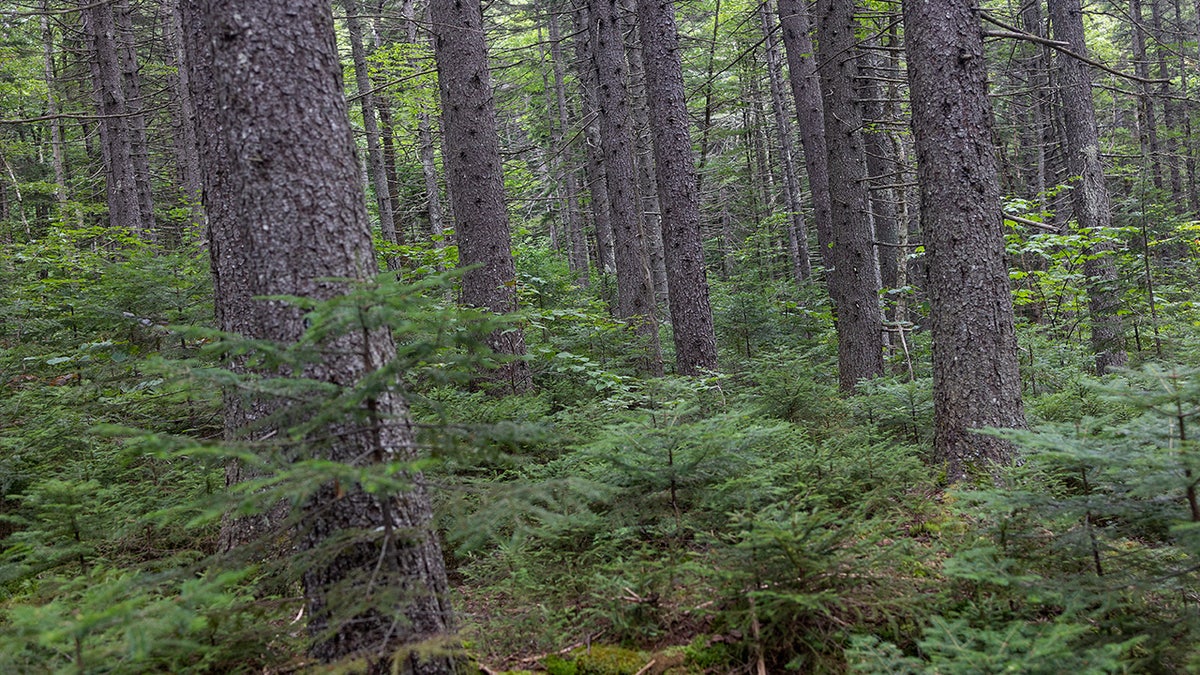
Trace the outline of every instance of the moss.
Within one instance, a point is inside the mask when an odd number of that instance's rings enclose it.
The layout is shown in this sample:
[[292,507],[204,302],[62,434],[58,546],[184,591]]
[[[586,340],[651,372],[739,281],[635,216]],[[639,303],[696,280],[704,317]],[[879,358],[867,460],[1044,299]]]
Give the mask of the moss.
[[603,645],[594,645],[589,648],[582,648],[573,652],[577,675],[635,675],[649,660],[645,653],[619,647]]

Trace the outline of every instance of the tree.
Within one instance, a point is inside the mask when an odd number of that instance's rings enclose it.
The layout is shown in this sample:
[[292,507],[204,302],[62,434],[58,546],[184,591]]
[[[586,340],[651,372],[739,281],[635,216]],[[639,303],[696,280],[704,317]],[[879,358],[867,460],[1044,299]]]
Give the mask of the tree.
[[678,36],[671,0],[638,0],[638,17],[647,90],[654,93],[648,97],[649,120],[653,141],[657,188],[660,206],[670,307],[678,372],[687,376],[717,369],[716,343],[701,239],[698,185],[692,151]]
[[832,253],[833,232],[831,222],[830,188],[822,97],[811,35],[812,27],[806,0],[778,0],[777,4],[784,47],[788,64],[789,79],[795,100],[798,123],[814,210],[813,222],[816,230],[820,255],[827,272],[833,268]]
[[822,0],[818,4],[818,39],[822,64],[820,70],[829,184],[838,188],[831,192],[832,260],[833,269],[828,272],[828,282],[835,309],[838,340],[839,383],[843,391],[853,391],[860,380],[875,377],[883,373],[881,312],[879,302],[879,274],[870,219],[863,133],[863,117],[856,90],[857,71],[854,0]]
[[[286,295],[325,300],[346,290],[344,279],[371,280],[377,270],[342,86],[330,6],[320,0],[235,2],[188,0],[182,3],[192,95],[197,114],[219,324],[223,330],[252,338],[293,342],[306,330],[303,312],[288,303],[259,297]],[[388,496],[365,492],[360,486],[326,483],[303,506],[299,544],[302,549],[326,548],[303,577],[313,656],[327,662],[351,656],[367,657],[372,672],[389,672],[395,648],[446,634],[452,627],[441,548],[431,526],[431,506],[422,475],[413,473],[410,492]],[[320,445],[322,459],[354,465],[369,461],[407,461],[417,453],[404,399],[388,392],[370,403],[386,423],[354,431],[332,425],[323,435],[337,440]],[[305,376],[340,386],[350,386],[395,355],[395,346],[388,332],[375,330],[335,338]],[[333,592],[356,594],[374,568],[406,591],[401,607],[365,610],[350,616],[335,616]],[[229,395],[225,412],[227,431],[234,434],[278,403]],[[451,673],[454,664],[447,656],[422,660],[409,652],[401,669],[415,673]]]
[[646,352],[640,360],[642,370],[652,373],[662,373],[662,361],[656,316],[654,287],[651,278],[646,247],[638,213],[639,194],[634,163],[633,131],[625,79],[628,75],[615,0],[590,0],[589,5],[589,42],[597,81],[600,130],[611,222],[614,234],[618,295],[617,316],[632,321],[635,334],[643,340]]
[[[1057,59],[1069,172],[1080,179],[1072,193],[1078,225],[1096,241],[1087,251],[1084,271],[1089,279],[1089,312],[1092,326],[1091,343],[1095,355],[1097,372],[1102,375],[1114,367],[1123,366],[1127,361],[1123,340],[1123,322],[1117,312],[1120,300],[1112,244],[1105,239],[1107,230],[1111,227],[1111,212],[1108,192],[1105,182],[1092,90],[1091,76],[1087,65],[1078,59],[1059,54]],[[1078,0],[1047,0],[1055,38],[1070,44],[1073,53],[1087,55],[1081,9]]]
[[921,208],[930,268],[929,290],[933,354],[935,453],[948,464],[950,480],[964,480],[971,471],[988,470],[991,464],[1009,462],[1013,451],[1009,441],[972,432],[983,427],[1020,428],[1025,426],[1011,296],[1005,264],[998,177],[992,142],[992,113],[988,99],[982,36],[976,5],[968,0],[932,0],[904,4],[904,22],[912,109],[921,193]]
[[[460,264],[464,267],[462,300],[465,304],[505,314],[516,310],[516,273],[511,251],[511,237],[504,195],[504,179],[500,156],[494,101],[488,72],[487,53],[482,24],[482,9],[478,0],[432,0],[430,6],[441,101],[445,172],[455,224]],[[490,339],[491,347],[499,353],[519,357],[525,355],[524,333],[518,328],[497,331]],[[503,378],[514,392],[530,387],[528,365],[520,359],[505,364]]]
[[127,2],[109,3],[84,3],[80,8],[80,16],[87,42],[93,90],[100,117],[99,122],[101,153],[111,225],[147,235],[154,229],[153,205],[149,181],[149,161],[139,93],[130,89],[137,81],[136,55],[130,46],[122,44],[133,40],[126,27],[130,10]]

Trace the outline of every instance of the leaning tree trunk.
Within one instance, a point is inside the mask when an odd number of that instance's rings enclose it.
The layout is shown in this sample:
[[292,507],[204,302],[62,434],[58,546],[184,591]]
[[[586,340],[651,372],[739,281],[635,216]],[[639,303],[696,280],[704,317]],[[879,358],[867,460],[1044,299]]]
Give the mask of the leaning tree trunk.
[[[350,129],[329,4],[318,0],[257,0],[253,2],[186,0],[183,6],[189,51],[192,91],[201,125],[202,160],[211,228],[211,247],[221,328],[250,337],[286,342],[294,341],[306,330],[303,310],[262,296],[292,295],[318,299],[334,297],[347,289],[338,279],[372,279],[376,265]],[[303,576],[313,656],[327,663],[351,657],[366,658],[370,673],[392,672],[394,653],[401,653],[395,666],[405,672],[435,674],[454,672],[453,658],[444,655],[418,656],[416,650],[401,648],[444,636],[452,629],[443,561],[433,528],[430,501],[421,474],[412,474],[410,490],[391,496],[332,481],[318,489],[302,507],[300,547],[322,551]],[[405,403],[401,396],[389,391],[373,398],[368,406],[381,423],[334,422],[311,439],[319,458],[355,466],[370,462],[411,462],[418,454]],[[396,349],[388,331],[365,330],[329,340],[319,363],[306,368],[306,377],[349,388],[394,357]],[[391,606],[370,606],[371,584],[404,590]]]
[[[361,108],[367,145],[367,163],[369,176],[374,188],[382,238],[388,243],[398,243],[387,171],[382,151],[379,126],[376,115],[376,97],[370,78],[362,27],[359,17],[359,0],[341,0],[346,13],[346,26],[350,45],[358,97]],[[388,266],[393,269],[398,268],[399,262],[389,255]]]
[[[1087,252],[1084,270],[1088,278],[1089,310],[1092,327],[1091,340],[1097,372],[1102,375],[1114,367],[1123,366],[1127,361],[1123,340],[1123,322],[1118,312],[1120,301],[1115,264],[1112,257],[1114,246],[1103,239],[1111,226],[1110,200],[1105,182],[1092,90],[1091,76],[1086,63],[1060,54],[1057,60],[1066,135],[1069,172],[1080,179],[1072,192],[1076,218],[1081,229],[1091,234],[1096,241]],[[1075,53],[1087,55],[1080,0],[1047,0],[1055,39],[1069,43]]]
[[828,169],[828,155],[820,79],[818,74],[811,34],[812,28],[806,0],[778,0],[777,4],[784,47],[788,64],[789,78],[795,100],[798,123],[814,210],[813,221],[817,236],[819,252],[827,274],[835,266],[832,259],[833,229],[831,221],[830,184]]
[[717,369],[716,344],[700,229],[701,219],[697,178],[692,151],[677,28],[671,0],[638,0],[638,18],[647,91],[654,92],[648,100],[664,246],[670,308],[678,373],[693,375]]
[[987,93],[986,68],[977,5],[971,0],[928,0],[904,4],[904,25],[926,248],[929,256],[935,431],[935,451],[948,465],[948,479],[958,481],[1011,460],[1013,451],[1011,442],[973,432],[983,427],[1020,428],[1025,426],[1011,296],[1005,263],[998,174],[992,141],[992,113]]
[[833,229],[832,269],[827,276],[835,309],[838,344],[839,383],[843,391],[852,392],[860,380],[876,377],[883,373],[882,325],[879,301],[879,274],[874,251],[874,239],[870,220],[861,111],[855,89],[857,77],[854,0],[822,0],[818,3],[821,89],[824,96],[825,135],[829,184],[839,186],[831,196],[831,221]]
[[618,316],[631,322],[635,333],[642,340],[641,370],[653,374],[662,374],[662,360],[655,306],[655,295],[650,273],[643,234],[640,229],[638,209],[639,195],[634,161],[633,132],[625,79],[628,74],[617,14],[616,0],[591,0],[589,4],[590,40],[597,78],[600,130],[612,226],[614,232],[618,295]]
[[[515,266],[511,251],[511,237],[504,195],[504,179],[500,156],[495,107],[490,81],[479,0],[432,0],[430,7],[442,108],[443,152],[447,183],[454,215],[460,262],[464,268],[462,300],[465,304],[505,314],[516,310]],[[524,332],[516,327],[497,331],[489,337],[490,346],[498,353],[519,357],[525,354]],[[511,391],[525,391],[531,384],[527,362],[517,358],[505,364],[502,375]]]

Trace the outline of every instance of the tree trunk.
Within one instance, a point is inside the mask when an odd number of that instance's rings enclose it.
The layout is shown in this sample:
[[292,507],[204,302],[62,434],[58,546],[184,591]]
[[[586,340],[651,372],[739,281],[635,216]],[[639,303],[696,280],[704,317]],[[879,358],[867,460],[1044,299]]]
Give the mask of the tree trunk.
[[716,344],[700,229],[701,219],[697,178],[692,150],[677,27],[671,0],[638,0],[638,17],[647,90],[655,93],[648,100],[666,264],[670,308],[678,372],[686,376],[717,369]]
[[788,252],[792,265],[792,275],[797,283],[807,280],[811,274],[811,265],[809,257],[807,228],[802,210],[799,181],[796,168],[793,132],[783,90],[782,64],[771,14],[769,7],[765,2],[758,7],[764,36],[770,92],[780,153],[780,160],[784,183],[785,202],[789,215],[787,229]]
[[129,116],[127,121],[129,133],[130,154],[133,165],[132,169],[137,189],[138,205],[142,226],[147,233],[153,234],[155,223],[149,148],[147,137],[145,117],[143,113],[145,106],[142,94],[135,35],[132,22],[133,11],[128,0],[118,0],[115,5],[115,13],[118,32],[118,54],[122,75],[126,104]]
[[628,320],[643,344],[640,369],[651,374],[662,374],[662,359],[658,333],[654,293],[638,211],[639,195],[634,159],[633,130],[627,94],[626,78],[628,74],[617,14],[616,0],[589,0],[590,41],[597,79],[600,130],[612,226],[614,232],[618,295],[618,317]]
[[576,63],[585,124],[584,134],[586,170],[597,253],[597,270],[603,275],[610,275],[616,272],[615,246],[600,136],[597,79],[590,35],[588,14],[585,2],[577,6],[574,16]]
[[1131,27],[1135,75],[1144,80],[1136,84],[1138,91],[1139,128],[1139,140],[1145,166],[1149,170],[1155,189],[1162,190],[1164,186],[1160,159],[1157,119],[1150,83],[1145,81],[1150,76],[1148,59],[1143,24],[1143,13],[1141,0],[1130,0],[1130,13],[1133,23]]
[[[1076,218],[1081,229],[1096,238],[1106,237],[1111,226],[1111,211],[1104,175],[1092,90],[1091,76],[1087,65],[1078,60],[1060,55],[1057,61],[1065,127],[1069,172],[1080,179],[1072,191]],[[1112,255],[1114,249],[1111,243],[1102,242],[1093,245],[1087,253],[1084,270],[1088,278],[1089,310],[1092,326],[1091,343],[1096,356],[1096,370],[1101,375],[1126,363],[1122,320],[1118,313],[1121,292],[1116,288],[1117,274]],[[1072,51],[1085,55],[1087,51],[1079,0],[1048,0],[1055,40],[1070,42]]]
[[1011,296],[1005,264],[998,175],[992,142],[992,113],[988,97],[981,29],[976,4],[969,0],[932,0],[904,5],[904,27],[926,246],[930,261],[930,293],[933,352],[935,453],[948,464],[948,479],[958,481],[1012,460],[1013,448],[1008,441],[972,433],[981,427],[1020,428],[1025,426]]
[[575,274],[576,283],[582,287],[587,287],[589,278],[587,244],[584,234],[579,202],[578,187],[573,155],[564,144],[564,136],[570,125],[570,110],[567,103],[565,80],[565,65],[562,49],[558,15],[555,3],[551,3],[548,19],[551,58],[553,71],[555,102],[559,122],[554,131],[554,149],[560,156],[559,165],[564,184],[565,193],[563,197],[567,235],[569,243],[568,254],[569,267]]
[[[381,146],[379,126],[376,115],[376,97],[371,84],[363,35],[362,25],[359,20],[359,0],[340,0],[346,14],[346,26],[350,44],[358,98],[361,108],[367,144],[367,163],[369,176],[374,189],[379,218],[381,235],[385,242],[398,243],[387,172]],[[399,262],[389,255],[388,268],[393,269],[398,267]]]
[[[511,237],[504,195],[504,177],[500,158],[495,107],[490,81],[479,0],[432,0],[430,7],[442,107],[443,155],[461,265],[468,270],[463,274],[463,303],[499,313],[516,311],[515,266],[511,251]],[[495,332],[488,340],[497,353],[519,357],[525,354],[524,333],[516,327]],[[518,359],[506,363],[502,375],[511,391],[526,391],[531,384],[527,362]]]
[[899,182],[891,175],[893,163],[890,155],[890,145],[886,128],[882,123],[886,115],[882,88],[878,81],[884,75],[880,62],[879,52],[867,48],[860,53],[861,88],[865,120],[864,131],[865,157],[869,180],[869,201],[875,240],[880,243],[875,247],[883,290],[897,288],[898,270],[901,254],[897,246],[898,238],[896,212],[896,199],[892,189],[887,185]]
[[61,122],[58,118],[57,90],[54,63],[54,37],[47,14],[48,10],[48,0],[41,0],[40,8],[42,13],[40,18],[43,43],[43,74],[47,89],[47,114],[50,118],[49,122],[52,157],[52,166],[55,178],[55,195],[60,211],[65,210],[68,199],[66,174],[63,147],[63,139]]
[[[185,63],[181,15],[178,0],[170,0],[164,4],[164,30],[168,44],[168,66],[175,66],[169,82],[173,93],[171,109],[176,170],[176,174],[184,202],[190,213],[190,225],[196,229],[205,222],[202,204],[202,184],[196,127],[195,112],[189,93],[189,73]],[[204,236],[204,232],[196,231],[195,236]]]
[[[329,4],[315,0],[258,0],[254,2],[187,0],[182,4],[193,98],[197,109],[219,323],[222,329],[256,339],[293,342],[305,331],[304,312],[283,302],[255,298],[286,294],[323,300],[344,292],[345,284],[331,279],[372,279],[377,271],[365,205],[355,160]],[[303,577],[313,656],[325,662],[365,656],[370,673],[391,673],[394,654],[404,647],[447,635],[452,629],[445,574],[425,482],[419,473],[410,475],[411,489],[399,495],[370,494],[358,486],[327,483],[303,505],[301,548],[325,550]],[[397,394],[385,392],[370,403],[390,423],[360,431],[361,423],[336,423],[315,436],[319,458],[352,465],[368,462],[415,460],[418,451],[404,400]],[[395,347],[387,331],[365,331],[331,339],[319,364],[307,368],[306,377],[349,387],[394,357]],[[422,658],[404,648],[397,665],[402,671],[432,675],[454,672],[454,659],[443,654]],[[404,591],[399,606],[371,607],[367,578]],[[226,425],[244,427],[246,406],[227,408]]]
[[101,159],[105,180],[110,223],[114,227],[127,229],[137,234],[149,234],[150,223],[143,220],[142,202],[135,164],[134,141],[130,127],[131,111],[127,101],[121,60],[119,53],[117,25],[114,15],[114,5],[107,3],[89,3],[80,6],[80,14],[83,31],[86,36],[93,91],[98,109]]
[[813,203],[813,222],[817,233],[818,247],[826,273],[833,269],[832,248],[834,235],[831,219],[830,185],[824,116],[821,89],[811,36],[812,27],[806,0],[778,0],[778,9],[791,86],[795,100],[798,123]]
[[831,196],[831,220],[833,231],[832,269],[828,275],[831,297],[834,303],[838,341],[839,384],[843,391],[852,392],[860,380],[875,377],[883,373],[881,316],[879,302],[879,273],[874,252],[873,235],[870,221],[861,113],[855,89],[857,75],[854,0],[821,0],[818,4],[818,38],[821,58],[820,79],[824,102],[825,135],[829,184],[839,186]]

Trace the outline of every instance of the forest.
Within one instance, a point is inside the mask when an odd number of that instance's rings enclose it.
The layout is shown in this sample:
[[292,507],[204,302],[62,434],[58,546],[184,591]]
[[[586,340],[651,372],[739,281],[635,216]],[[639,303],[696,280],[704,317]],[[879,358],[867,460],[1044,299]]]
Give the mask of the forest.
[[1200,673],[1200,128],[1200,0],[0,0],[0,673],[352,673],[560,675],[1130,673]]

